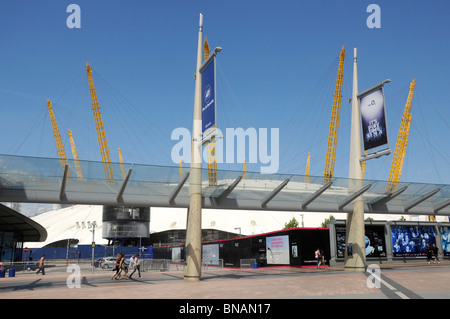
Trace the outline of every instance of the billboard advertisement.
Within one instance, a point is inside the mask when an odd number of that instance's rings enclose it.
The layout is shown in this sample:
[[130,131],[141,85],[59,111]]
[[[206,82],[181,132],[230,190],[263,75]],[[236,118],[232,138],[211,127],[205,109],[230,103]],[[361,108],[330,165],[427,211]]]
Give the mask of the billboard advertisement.
[[426,256],[426,251],[425,251],[427,244],[432,247],[436,242],[435,228],[432,226],[391,226],[391,230],[393,253],[393,257],[409,257]]
[[[384,226],[372,225],[365,225],[365,253],[366,257],[386,257],[386,252],[385,235]],[[336,226],[336,230],[337,258],[344,258],[346,246],[345,247],[346,230],[346,226]]]
[[281,236],[266,237],[266,248],[267,264],[289,264],[290,262],[289,235],[284,235]]
[[388,144],[388,139],[387,124],[385,108],[384,90],[382,85],[365,92],[358,96],[359,101],[362,131],[363,143],[364,151],[370,150],[383,145]]
[[441,236],[442,248],[442,252],[443,256],[450,256],[450,227],[440,227]]
[[202,248],[202,259],[204,264],[207,265],[219,265],[219,244],[212,244],[208,245],[203,245]]
[[212,131],[216,124],[216,89],[215,66],[215,58],[213,58],[209,64],[203,68],[201,75],[201,99],[202,121],[202,133],[206,135]]

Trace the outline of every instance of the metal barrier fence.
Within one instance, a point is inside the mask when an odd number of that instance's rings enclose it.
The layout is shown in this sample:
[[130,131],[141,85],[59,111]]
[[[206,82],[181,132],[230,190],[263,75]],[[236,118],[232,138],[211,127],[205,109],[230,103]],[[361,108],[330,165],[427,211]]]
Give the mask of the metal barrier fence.
[[[185,260],[179,260],[157,259],[141,259],[141,271],[171,271],[184,270]],[[202,270],[213,269],[218,269],[223,270],[223,260],[219,258],[217,264],[212,264],[211,260],[202,260]]]
[[[100,272],[113,271],[114,266],[101,268],[97,263],[94,268],[92,265],[92,261],[88,259],[81,259],[77,260],[75,259],[63,260],[58,259],[54,260],[45,260],[45,273],[66,272],[68,265],[75,264],[79,265],[82,271],[92,272],[90,271]],[[184,270],[185,260],[154,259],[140,259],[140,268],[141,272],[162,271],[180,271]],[[31,261],[27,262],[3,262],[3,269],[6,271],[13,267],[16,273],[33,273],[38,270],[39,261]],[[223,270],[223,259],[218,259],[213,265],[211,260],[202,260],[202,270],[213,269],[218,269]]]

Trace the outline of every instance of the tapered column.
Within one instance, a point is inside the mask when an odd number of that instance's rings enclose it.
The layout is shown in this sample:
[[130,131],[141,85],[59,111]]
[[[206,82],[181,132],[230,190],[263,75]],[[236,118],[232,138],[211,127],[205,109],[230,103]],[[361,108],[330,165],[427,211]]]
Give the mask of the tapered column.
[[203,15],[200,14],[199,32],[198,39],[197,66],[195,78],[195,88],[194,111],[193,121],[192,140],[191,163],[189,193],[190,191],[190,205],[188,211],[186,238],[186,244],[187,256],[186,265],[184,271],[184,279],[188,281],[196,281],[200,280],[201,274],[201,264],[202,250],[201,235],[202,191],[201,185],[202,177],[202,134],[201,101],[201,79],[200,68],[202,64],[202,39]]
[[[346,236],[347,246],[351,245],[352,249],[352,257],[346,253],[345,270],[352,271],[365,271],[366,260],[365,257],[365,241],[364,218],[364,204],[362,195],[354,200],[353,205],[353,212],[347,214]],[[349,164],[349,193],[353,193],[361,189],[363,182],[361,164],[360,165],[361,151],[360,120],[359,102],[357,97],[358,93],[357,58],[357,51],[355,47],[354,51],[352,107],[351,126],[350,157]]]

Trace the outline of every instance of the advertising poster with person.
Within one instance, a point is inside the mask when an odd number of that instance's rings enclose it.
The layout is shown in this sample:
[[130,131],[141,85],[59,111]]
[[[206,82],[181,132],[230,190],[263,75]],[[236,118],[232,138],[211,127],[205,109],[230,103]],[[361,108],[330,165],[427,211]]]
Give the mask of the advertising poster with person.
[[425,256],[427,244],[432,247],[436,242],[435,230],[433,226],[402,226],[391,226],[391,231],[393,251],[393,257],[410,257]]
[[[370,225],[365,225],[365,253],[366,257],[386,257],[386,247],[384,237],[385,232],[384,230],[384,226]],[[337,255],[338,258],[345,258],[345,251],[346,247],[345,243],[346,233],[346,226],[340,226],[336,228],[336,233]]]
[[443,255],[446,256],[450,256],[450,227],[441,227],[440,229],[441,233],[442,251]]
[[267,264],[290,264],[289,236],[287,235],[282,236],[275,236],[266,238],[266,244]]

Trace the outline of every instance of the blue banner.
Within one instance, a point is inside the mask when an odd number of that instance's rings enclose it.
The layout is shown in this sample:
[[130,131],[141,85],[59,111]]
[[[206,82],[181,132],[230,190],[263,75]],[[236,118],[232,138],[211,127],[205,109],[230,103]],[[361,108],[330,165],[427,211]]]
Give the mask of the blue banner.
[[215,73],[215,58],[209,64],[203,71],[201,75],[201,91],[202,95],[201,99],[202,119],[202,133],[206,132],[213,128],[216,124],[216,114]]

